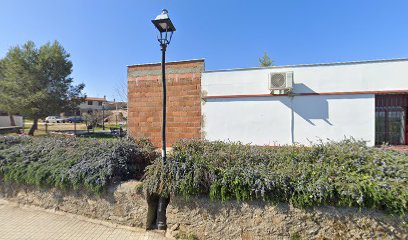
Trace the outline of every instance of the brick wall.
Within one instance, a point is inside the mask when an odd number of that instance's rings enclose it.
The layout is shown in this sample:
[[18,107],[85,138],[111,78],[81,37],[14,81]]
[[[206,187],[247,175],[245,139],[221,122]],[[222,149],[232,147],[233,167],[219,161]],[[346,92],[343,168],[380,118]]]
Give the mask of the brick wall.
[[[172,146],[178,139],[191,138],[200,138],[201,136],[201,74],[204,70],[204,60],[189,60],[191,61],[170,62],[166,64],[167,100],[167,112],[166,143],[168,147]],[[128,130],[131,136],[136,137],[146,137],[150,139],[156,147],[161,147],[162,108],[162,97],[161,68],[161,64],[143,64],[128,66]]]

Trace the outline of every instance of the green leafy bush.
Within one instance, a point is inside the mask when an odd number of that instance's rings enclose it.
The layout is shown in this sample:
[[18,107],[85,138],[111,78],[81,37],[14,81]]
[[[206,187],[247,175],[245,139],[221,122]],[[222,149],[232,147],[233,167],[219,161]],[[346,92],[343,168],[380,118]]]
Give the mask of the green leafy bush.
[[228,199],[244,200],[261,199],[270,201],[289,202],[296,206],[302,207],[322,205],[356,206],[383,209],[404,215],[407,210],[408,192],[408,153],[389,151],[367,147],[364,142],[349,139],[339,142],[319,143],[310,147],[298,146],[286,146],[273,148],[252,146],[239,143],[213,142],[197,140],[182,141],[174,146],[173,151],[165,167],[160,159],[147,167],[144,185],[145,190],[165,195],[174,194],[186,197],[206,194],[212,199],[230,200]]
[[4,181],[8,181],[45,187],[56,187],[62,189],[83,189],[95,193],[100,193],[110,185],[121,181],[133,178],[142,178],[145,168],[156,156],[153,146],[144,140],[136,141],[116,139],[118,140],[104,140],[69,138],[48,138],[14,137],[8,137],[0,137],[0,176]]

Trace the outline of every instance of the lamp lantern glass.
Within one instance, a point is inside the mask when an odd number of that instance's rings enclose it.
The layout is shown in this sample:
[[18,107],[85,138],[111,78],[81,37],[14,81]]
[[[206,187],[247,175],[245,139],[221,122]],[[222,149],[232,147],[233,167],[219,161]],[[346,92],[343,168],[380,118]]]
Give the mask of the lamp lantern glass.
[[163,9],[161,14],[156,17],[152,22],[159,31],[159,32],[163,33],[164,32],[172,32],[176,31],[176,30],[170,18],[169,19],[168,11],[165,9]]
[[169,17],[167,9],[163,9],[161,14],[156,17],[152,22],[159,32],[160,34],[158,37],[158,41],[159,41],[161,45],[166,45],[170,44],[172,38],[173,32],[177,30]]

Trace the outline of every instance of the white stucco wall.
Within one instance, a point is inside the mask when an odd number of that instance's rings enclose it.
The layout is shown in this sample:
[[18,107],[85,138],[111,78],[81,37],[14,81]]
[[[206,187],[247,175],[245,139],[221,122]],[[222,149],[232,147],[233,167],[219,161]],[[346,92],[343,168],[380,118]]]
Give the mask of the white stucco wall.
[[350,95],[310,96],[301,96],[293,98],[293,111],[294,115],[293,134],[293,142],[305,144],[309,144],[309,140],[314,142],[320,139],[325,140],[327,139],[339,141],[347,137],[352,137],[365,140],[371,146],[375,144],[375,95],[369,94],[363,95]]
[[245,98],[223,99],[210,99],[203,105],[204,121],[203,130],[206,138],[210,140],[228,140],[259,145],[277,145],[298,143],[308,145],[310,141],[315,142],[319,140],[341,140],[345,137],[352,137],[369,141],[368,145],[374,145],[375,124],[374,120],[375,104],[374,95],[342,95],[340,96],[320,96],[280,97]]
[[240,141],[245,143],[274,145],[275,144],[290,144],[291,127],[290,120],[291,114],[290,109],[286,106],[291,103],[287,97],[276,97],[274,98],[250,98],[228,99],[212,99],[207,101],[202,107],[202,111],[204,115],[204,123],[203,130],[207,139],[212,140],[225,140]]
[[204,120],[203,129],[203,136],[210,140],[229,140],[260,145],[274,145],[300,143],[309,145],[309,141],[325,140],[340,140],[347,136],[368,141],[368,145],[375,145],[375,95],[370,93],[364,94],[356,94],[351,92],[399,90],[408,90],[408,59],[400,61],[389,61],[364,63],[309,66],[301,66],[274,68],[205,72],[202,76],[202,87],[203,95],[210,96],[246,95],[269,94],[268,85],[268,75],[272,72],[283,72],[292,71],[294,75],[294,93],[318,93],[349,92],[351,94],[331,95],[255,97],[227,98],[209,98],[202,104],[202,112]]
[[399,89],[408,90],[408,60],[402,60],[400,61],[390,61],[349,64],[317,65],[303,66],[279,67],[222,71],[204,72],[202,75],[202,90],[209,95],[224,95],[265,94],[269,93],[268,86],[268,77],[271,72],[283,72],[292,71],[294,74],[294,93],[331,92],[373,91],[395,90]]

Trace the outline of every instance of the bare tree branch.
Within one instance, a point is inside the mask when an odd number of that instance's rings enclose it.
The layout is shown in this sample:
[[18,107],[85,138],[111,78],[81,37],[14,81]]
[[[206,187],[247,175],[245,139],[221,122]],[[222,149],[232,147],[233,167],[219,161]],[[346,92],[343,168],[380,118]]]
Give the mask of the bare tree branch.
[[117,83],[115,89],[115,97],[116,101],[123,102],[128,102],[128,87],[127,78],[126,80],[122,80]]

